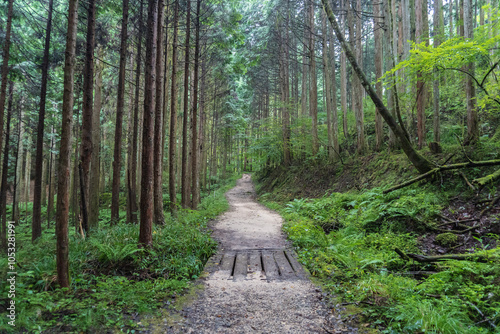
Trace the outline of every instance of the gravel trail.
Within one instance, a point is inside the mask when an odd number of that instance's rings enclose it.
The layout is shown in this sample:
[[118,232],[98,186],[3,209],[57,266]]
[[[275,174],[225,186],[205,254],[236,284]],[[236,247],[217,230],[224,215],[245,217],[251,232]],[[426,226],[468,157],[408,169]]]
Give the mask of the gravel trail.
[[270,210],[255,201],[255,190],[250,175],[246,174],[237,181],[237,186],[226,193],[230,206],[230,210],[223,214],[213,226],[213,237],[220,242],[219,252],[206,266],[207,273],[204,278],[200,279],[202,287],[192,302],[186,304],[174,317],[164,318],[157,324],[150,327],[149,333],[284,333],[351,333],[356,331],[342,323],[338,314],[322,302],[323,296],[320,290],[311,283],[304,271],[295,259],[293,251],[287,245],[286,239],[281,230],[282,219],[277,213]]

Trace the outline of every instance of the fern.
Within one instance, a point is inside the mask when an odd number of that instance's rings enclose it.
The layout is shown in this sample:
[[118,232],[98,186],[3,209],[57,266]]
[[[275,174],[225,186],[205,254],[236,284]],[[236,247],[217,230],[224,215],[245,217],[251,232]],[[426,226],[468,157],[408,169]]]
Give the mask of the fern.
[[116,263],[121,262],[129,258],[134,254],[138,252],[142,252],[144,249],[139,248],[137,244],[119,244],[111,245],[101,244],[97,242],[91,242],[97,248],[99,252],[98,257],[99,261],[103,263]]

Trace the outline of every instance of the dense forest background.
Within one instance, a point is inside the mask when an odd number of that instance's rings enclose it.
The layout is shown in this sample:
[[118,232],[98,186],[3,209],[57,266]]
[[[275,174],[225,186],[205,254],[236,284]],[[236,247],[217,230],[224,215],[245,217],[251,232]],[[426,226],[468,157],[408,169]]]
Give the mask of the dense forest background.
[[[38,1],[10,0],[0,3],[1,78],[0,103],[1,188],[0,205],[2,250],[7,250],[12,228],[16,230],[18,258],[22,257],[27,282],[18,294],[49,293],[56,306],[61,287],[81,294],[99,282],[108,293],[100,301],[108,304],[117,277],[140,277],[134,288],[141,292],[145,284],[161,284],[159,291],[181,291],[186,281],[197,276],[216,247],[205,230],[207,222],[225,209],[223,194],[238,173],[259,171],[269,194],[286,173],[296,173],[298,169],[340,175],[357,163],[368,163],[374,157],[393,166],[412,163],[404,173],[386,179],[387,183],[361,182],[362,176],[338,189],[361,191],[374,184],[387,194],[406,181],[432,180],[447,189],[442,173],[453,169],[468,193],[494,208],[498,206],[498,188],[500,156],[499,0],[446,0],[318,1],[312,0],[226,1],[208,0]],[[498,246],[497,211],[485,208],[480,217],[489,213],[489,250]],[[30,327],[40,301],[22,306],[26,321],[20,326]],[[475,315],[482,319],[498,319],[499,302]],[[43,317],[44,326],[58,326],[65,314]],[[92,317],[79,315],[70,320],[90,327]],[[305,193],[299,190],[280,199],[289,201]],[[298,201],[287,210],[307,210]],[[45,257],[48,249],[54,250],[56,257]],[[313,221],[335,220],[318,215]],[[317,189],[332,189],[327,181]],[[137,302],[137,308],[144,307],[145,299]],[[460,234],[473,230],[468,224]],[[481,309],[480,301],[469,301]],[[384,180],[383,173],[372,176]]]

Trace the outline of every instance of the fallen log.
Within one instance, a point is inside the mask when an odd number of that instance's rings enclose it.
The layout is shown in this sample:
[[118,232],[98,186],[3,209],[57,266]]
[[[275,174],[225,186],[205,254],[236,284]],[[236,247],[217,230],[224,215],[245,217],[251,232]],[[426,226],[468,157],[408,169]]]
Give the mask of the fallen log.
[[459,169],[466,168],[492,166],[500,165],[500,158],[495,160],[481,161],[476,162],[472,161],[461,163],[440,166],[433,169],[410,180],[390,188],[383,191],[383,195],[388,193],[405,187],[422,180],[432,176],[437,173],[442,171]]
[[463,261],[461,260],[480,262],[488,262],[492,257],[491,255],[474,253],[472,254],[458,254],[444,255],[428,256],[417,254],[410,253],[406,253],[406,254],[397,248],[395,250],[402,258],[406,260],[408,258],[421,263],[430,263],[449,260],[458,260]]
[[500,169],[495,172],[491,174],[481,178],[474,179],[472,182],[472,183],[482,187],[490,183],[492,183],[500,179]]

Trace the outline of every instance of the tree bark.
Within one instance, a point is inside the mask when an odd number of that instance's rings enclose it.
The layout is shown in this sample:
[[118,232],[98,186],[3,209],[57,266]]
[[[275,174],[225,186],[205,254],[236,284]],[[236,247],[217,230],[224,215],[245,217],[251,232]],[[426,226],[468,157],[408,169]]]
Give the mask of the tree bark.
[[[95,78],[94,101],[92,119],[92,134],[93,152],[91,160],[89,183],[89,197],[87,201],[88,205],[88,221],[89,227],[94,229],[98,227],[99,219],[99,202],[100,184],[104,186],[104,182],[101,182],[100,177],[100,160],[104,161],[106,159],[100,159],[101,134],[100,117],[102,105],[102,82],[104,66],[103,62],[97,59],[96,61]],[[102,60],[103,57],[103,49],[101,46],[98,52]]]
[[[374,19],[373,17],[374,33],[375,63],[375,74],[377,81],[376,84],[376,91],[379,96],[382,96],[383,92],[382,87],[382,82],[378,81],[378,79],[382,76],[383,72],[383,55],[384,53],[382,40],[383,38],[383,23],[380,21],[383,16],[382,12],[380,8],[380,3],[374,0],[373,5]],[[376,136],[375,149],[376,151],[380,151],[381,149],[383,138],[383,127],[382,118],[378,109],[376,109],[375,116],[375,138]]]
[[123,0],[122,19],[120,50],[119,72],[118,81],[117,103],[115,129],[114,157],[113,162],[113,175],[112,188],[111,211],[111,222],[115,223],[119,221],[119,206],[120,184],[121,158],[123,120],[125,93],[125,77],[127,49],[128,30],[129,0]]
[[[422,73],[418,72],[417,74],[416,95],[417,122],[417,126],[418,148],[421,149],[425,146],[425,103],[424,99],[425,91],[425,84],[422,78]],[[415,40],[417,44],[423,42],[424,33],[423,6],[423,0],[415,0],[415,24],[416,28],[415,35]]]
[[329,3],[328,0],[322,0],[324,8],[336,34],[338,39],[346,53],[348,59],[357,75],[361,80],[363,86],[382,116],[399,140],[404,151],[410,161],[420,173],[425,173],[429,171],[433,168],[432,164],[426,159],[414,150],[400,125],[395,120],[389,112],[381,99],[376,93],[358,64],[352,51],[341,32]]
[[[472,75],[470,76],[466,76],[465,80],[465,84],[467,107],[467,144],[475,144],[479,138],[479,134],[478,115],[476,107],[476,95],[474,83],[472,76],[474,76],[475,70],[475,66],[473,62],[466,65],[466,70]],[[473,21],[476,21],[472,14],[472,0],[463,0],[464,23],[463,27],[464,35],[463,35],[465,39],[473,39]]]
[[163,123],[163,108],[164,72],[164,59],[163,54],[164,50],[163,43],[163,30],[164,10],[165,0],[159,0],[158,3],[157,35],[156,48],[156,67],[155,106],[154,137],[155,135],[154,146],[154,155],[153,159],[154,163],[153,181],[154,219],[155,224],[162,225],[165,223],[163,208],[162,159],[163,149],[162,145]]
[[317,112],[317,107],[318,103],[317,98],[317,88],[316,65],[315,53],[314,14],[314,6],[312,0],[310,0],[309,17],[310,34],[309,39],[309,47],[310,69],[310,98],[309,103],[310,113],[312,120],[312,155],[314,156],[318,153],[319,149],[318,127]]
[[0,190],[0,208],[1,230],[1,237],[0,235],[2,250],[7,252],[7,218],[6,213],[7,209],[6,206],[7,185],[9,162],[10,129],[11,118],[12,114],[13,92],[14,85],[13,81],[10,81],[8,94],[9,94],[7,113],[7,118],[5,136],[5,142],[3,162],[2,171],[2,176]]
[[49,0],[48,16],[47,20],[44,53],[42,63],[42,71],[40,99],[40,105],[38,119],[36,152],[35,165],[35,173],[34,196],[33,208],[32,229],[32,242],[41,236],[41,206],[43,169],[43,147],[44,137],[45,109],[47,90],[48,74],[50,51],[50,43],[52,23],[53,0]]
[[[81,150],[81,162],[83,174],[83,179],[86,202],[86,207],[88,207],[90,176],[90,167],[93,148],[92,137],[92,124],[93,102],[94,62],[95,34],[95,14],[96,10],[95,5],[95,0],[88,0],[87,23],[87,34],[85,60],[83,91],[82,129]],[[88,222],[84,220],[83,223],[83,228],[86,233],[88,233]]]
[[[342,48],[341,50],[340,59],[340,88],[341,106],[343,118],[343,130],[344,138],[348,137],[347,109],[347,66],[345,52]],[[345,33],[345,23],[346,19],[344,14],[341,18],[341,31]],[[342,9],[345,10],[346,6],[344,2],[348,0],[341,0],[342,4]]]
[[[363,87],[359,77],[353,72],[353,77],[354,107],[356,124],[357,144],[357,154],[364,154],[366,150],[366,146],[364,124],[363,92]],[[363,48],[362,45],[362,26],[361,13],[362,9],[361,4],[361,0],[356,0],[356,10],[359,14],[357,15],[355,33],[355,40],[350,42],[355,45],[355,57],[361,69],[363,60],[362,53]],[[354,8],[352,8],[353,12]]]
[[69,262],[68,227],[69,209],[69,190],[70,168],[71,140],[71,128],[73,113],[74,68],[76,43],[77,25],[78,0],[69,0],[68,21],[66,44],[64,74],[64,85],[62,115],[61,137],[60,144],[58,170],[58,176],[56,222],[57,250],[56,249],[57,275],[58,282],[61,287],[70,287]]
[[182,150],[181,183],[181,204],[183,208],[187,208],[189,203],[189,197],[188,187],[189,189],[188,180],[188,132],[189,110],[189,78],[190,70],[189,72],[190,52],[190,15],[191,17],[190,1],[187,1],[187,7],[185,47],[185,58],[184,81],[184,103],[182,137]]
[[7,92],[7,85],[9,70],[9,58],[10,54],[11,34],[12,21],[13,11],[13,4],[14,0],[9,0],[8,4],[7,17],[7,23],[5,33],[5,37],[3,53],[3,60],[1,77],[0,94],[0,149],[1,151],[4,129],[4,118],[5,104]]
[[138,154],[139,126],[139,111],[140,89],[141,65],[143,25],[143,0],[140,0],[140,4],[138,26],[139,31],[138,34],[136,62],[135,98],[134,99],[133,125],[132,144],[133,145],[132,152],[130,175],[130,201],[131,223],[137,223],[137,213],[138,209],[137,204],[137,184]]
[[[434,106],[433,113],[433,139],[435,143],[440,144],[440,87],[439,72],[434,70],[433,93]],[[434,9],[433,19],[434,27],[433,31],[434,35],[434,44],[433,42],[435,48],[439,47],[444,34],[444,29],[442,15],[442,0],[434,0]]]
[[327,131],[328,143],[327,148],[329,161],[332,162],[334,161],[336,155],[336,151],[334,145],[333,122],[333,118],[332,113],[334,108],[332,98],[331,80],[330,71],[327,33],[326,15],[323,10],[322,15],[322,53],[324,81],[326,102],[327,126]]
[[199,163],[198,131],[198,97],[199,75],[200,40],[200,32],[201,26],[200,22],[201,8],[201,0],[197,0],[196,6],[195,37],[195,48],[194,71],[194,79],[192,124],[192,141],[191,148],[192,152],[191,175],[191,182],[192,180],[191,191],[192,196],[191,203],[191,207],[194,211],[197,209],[200,191],[199,172],[200,168]]
[[176,161],[176,134],[177,112],[176,106],[177,94],[177,82],[176,78],[177,72],[177,49],[179,13],[179,0],[175,0],[174,21],[173,23],[174,27],[172,43],[172,63],[171,86],[171,100],[170,123],[169,152],[169,188],[170,210],[172,216],[177,217],[176,181],[176,175],[175,171]]
[[148,9],[148,21],[146,39],[145,89],[143,119],[142,161],[141,182],[140,224],[139,244],[144,247],[152,247],[152,241],[153,206],[154,158],[154,128],[155,76],[157,28],[158,6],[158,0],[149,0]]

